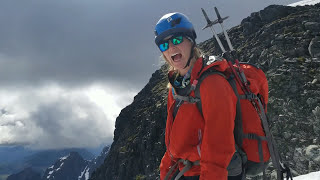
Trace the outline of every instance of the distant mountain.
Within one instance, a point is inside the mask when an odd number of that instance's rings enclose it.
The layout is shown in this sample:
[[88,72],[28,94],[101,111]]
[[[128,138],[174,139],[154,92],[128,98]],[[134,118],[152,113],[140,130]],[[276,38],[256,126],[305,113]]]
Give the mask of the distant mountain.
[[[35,173],[30,173],[32,172],[38,173],[41,178],[40,173],[44,171],[41,179],[44,180],[88,180],[91,173],[99,167],[103,162],[109,151],[110,146],[106,146],[98,156],[89,160],[88,159],[93,156],[85,150],[81,149],[73,149],[77,151],[68,152],[72,149],[57,151],[47,151],[39,152],[27,158],[24,162],[27,164],[31,164],[33,169],[29,168],[22,171],[16,174],[10,176],[12,180],[29,180],[28,177]],[[64,156],[55,157],[62,154]],[[49,161],[52,161],[52,163],[48,164]],[[20,179],[12,179],[18,177]],[[37,180],[30,178],[33,180]]]
[[61,158],[57,161],[51,167],[47,168],[47,169],[44,174],[42,179],[45,180],[77,180],[79,176],[82,171],[86,166],[89,162],[85,160],[76,152],[71,152],[69,155]]
[[[58,159],[61,157],[66,156],[71,152],[77,152],[86,160],[92,160],[95,156],[91,153],[84,149],[75,148],[59,150],[47,150],[41,151],[37,150],[33,151],[22,147],[15,147],[7,148],[8,149],[2,148],[2,150],[0,155],[3,160],[6,155],[11,156],[17,154],[20,158],[13,159],[15,158],[7,158],[12,160],[10,161],[0,161],[0,180],[1,180],[2,176],[19,172],[28,167],[32,167],[34,171],[35,171],[41,174],[51,165]],[[19,155],[19,152],[24,155]],[[9,151],[11,148],[12,152]]]
[[28,167],[30,168],[27,168],[20,172],[16,174],[11,175],[6,179],[9,180],[41,180],[41,177],[40,173],[35,172],[32,168]]
[[55,163],[46,170],[42,178],[44,180],[88,180],[92,172],[97,168],[103,163],[105,158],[109,151],[110,146],[106,146],[103,150],[99,156],[90,161],[85,160],[76,152],[72,152],[67,156],[59,158]]
[[81,173],[78,179],[81,180],[88,180],[93,171],[95,171],[104,161],[110,149],[110,146],[106,146],[102,151],[100,155],[92,160],[88,164]]
[[94,155],[86,150],[84,149],[74,148],[70,148],[72,149],[56,150],[48,150],[39,152],[25,158],[24,161],[24,162],[33,166],[39,167],[44,166],[49,167],[47,166],[51,164],[56,161],[55,160],[59,158],[67,155],[71,152],[77,152],[86,160],[90,160],[94,158]]

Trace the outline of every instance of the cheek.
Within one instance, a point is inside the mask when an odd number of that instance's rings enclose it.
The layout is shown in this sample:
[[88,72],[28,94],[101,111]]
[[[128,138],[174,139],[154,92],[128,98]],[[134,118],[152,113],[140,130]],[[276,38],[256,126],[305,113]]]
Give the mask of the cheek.
[[191,43],[187,42],[184,44],[183,43],[183,48],[185,53],[187,54],[190,53],[191,49],[191,45],[192,47]]
[[166,61],[169,62],[170,62],[170,58],[171,59],[168,54],[169,53],[163,53],[163,55]]

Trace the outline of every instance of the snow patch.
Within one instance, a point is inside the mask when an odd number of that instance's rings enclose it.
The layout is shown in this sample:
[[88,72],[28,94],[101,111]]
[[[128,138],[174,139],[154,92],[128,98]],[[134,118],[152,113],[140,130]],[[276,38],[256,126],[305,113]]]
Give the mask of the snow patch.
[[60,169],[64,164],[64,162],[62,162],[59,168],[54,171],[59,171]]
[[61,156],[60,161],[62,161],[68,158],[69,156],[68,154],[67,156],[62,157]]
[[54,169],[52,168],[55,166],[53,165],[48,168],[49,169],[53,169],[54,170],[49,171],[47,178],[48,180],[52,174],[57,171],[59,171],[64,164],[64,163],[63,161],[58,169]]
[[294,176],[294,180],[319,180],[320,178],[320,171],[316,172],[314,172],[307,174],[295,177]]
[[81,173],[79,177],[78,176],[78,180],[80,180],[83,176],[88,166],[87,165]]
[[89,180],[89,172],[90,168],[88,168],[85,174],[85,180]]
[[[54,171],[53,169],[52,171],[51,171],[47,174],[49,174],[47,177],[47,179],[49,179],[51,175]],[[54,167],[52,166],[51,166],[52,168]],[[49,166],[49,168],[50,168],[50,167]]]
[[294,6],[292,7],[298,6],[313,5],[318,4],[316,3],[320,3],[320,0],[303,0],[301,1],[287,5],[290,6]]
[[90,167],[89,169],[88,164],[81,173],[81,174],[78,178],[78,180],[82,180],[81,179],[84,175],[85,180],[88,180],[89,178],[89,173]]

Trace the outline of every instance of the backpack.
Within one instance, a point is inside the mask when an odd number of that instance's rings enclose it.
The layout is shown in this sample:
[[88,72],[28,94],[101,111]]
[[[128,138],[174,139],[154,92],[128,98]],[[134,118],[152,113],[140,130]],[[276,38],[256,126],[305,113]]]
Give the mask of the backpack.
[[[200,76],[192,84],[189,90],[188,96],[181,96],[173,91],[173,96],[176,100],[180,100],[196,104],[201,114],[202,114],[202,110],[200,88],[201,82],[207,77],[211,75],[216,74],[223,76],[229,83],[237,97],[235,124],[234,131],[235,146],[236,151],[227,169],[228,171],[228,176],[236,176],[242,174],[244,180],[246,176],[252,177],[262,173],[263,173],[263,178],[266,179],[265,171],[268,166],[270,157],[271,157],[274,166],[277,170],[277,176],[278,180],[284,179],[283,174],[287,173],[287,179],[292,176],[289,168],[281,162],[281,159],[279,153],[276,148],[275,143],[269,129],[268,120],[266,115],[268,99],[268,84],[267,79],[263,71],[256,66],[248,63],[242,63],[236,62],[235,65],[220,57],[215,56],[205,57],[202,58],[202,67],[200,71]],[[189,160],[180,160],[187,166],[175,177],[178,179],[194,165],[198,165],[200,162],[186,162]],[[221,72],[216,64],[220,64],[223,63],[228,63],[229,67],[225,71]],[[194,91],[195,97],[190,96],[191,91]],[[220,61],[220,63],[215,62]]]

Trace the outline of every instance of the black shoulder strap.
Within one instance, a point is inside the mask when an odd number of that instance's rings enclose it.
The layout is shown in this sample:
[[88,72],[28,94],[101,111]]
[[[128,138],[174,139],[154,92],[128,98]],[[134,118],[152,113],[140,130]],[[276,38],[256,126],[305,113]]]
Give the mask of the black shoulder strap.
[[217,74],[221,75],[222,76],[228,81],[234,92],[237,98],[236,111],[235,124],[234,131],[234,135],[235,141],[238,147],[240,147],[242,150],[243,134],[242,115],[241,110],[240,99],[239,94],[236,87],[236,83],[232,74],[227,80],[227,77],[223,73],[216,70],[212,68],[204,72],[199,79],[195,91],[195,97],[199,99],[200,99],[196,104],[201,114],[203,114],[201,100],[200,92],[200,87],[201,83],[204,79],[210,75]]

